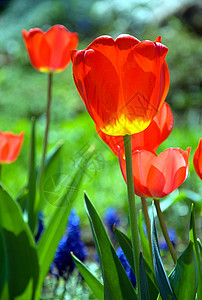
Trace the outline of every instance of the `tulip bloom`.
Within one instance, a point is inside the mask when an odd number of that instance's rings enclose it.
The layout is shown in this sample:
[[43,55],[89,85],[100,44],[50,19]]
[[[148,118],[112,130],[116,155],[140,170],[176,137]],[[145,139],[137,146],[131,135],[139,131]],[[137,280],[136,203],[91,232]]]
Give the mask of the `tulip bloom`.
[[[139,150],[144,149],[150,151],[155,152],[159,146],[170,134],[173,128],[173,115],[170,107],[168,103],[164,102],[164,103],[160,110],[154,118],[148,127],[143,131],[138,133],[131,136],[131,148],[132,152],[135,150]],[[125,156],[125,152],[123,138],[122,136],[112,136],[104,134],[97,126],[96,130],[101,139],[109,146],[116,156],[120,155]]]
[[14,134],[11,132],[4,132],[4,133],[0,131],[0,164],[5,163],[12,163],[18,158],[23,142],[24,134],[23,132],[18,135]]
[[67,30],[64,26],[60,25],[55,25],[45,32],[38,28],[30,29],[29,31],[23,30],[22,33],[24,41],[29,57],[31,63],[33,67],[42,72],[50,73],[63,71],[67,67],[70,62],[70,49],[76,49],[78,42],[78,37],[77,33],[72,33]]
[[[155,153],[150,152],[146,150],[137,150],[132,153],[133,175],[135,193],[141,197],[162,198],[174,191],[176,189],[184,182],[188,175],[189,165],[189,156],[191,148],[189,148],[185,151],[178,148],[169,148],[164,151],[157,156]],[[126,164],[124,159],[120,156],[119,158],[121,170],[124,178],[126,182]]]
[[73,66],[73,74],[75,83],[79,93],[90,115],[98,128],[107,135],[118,136],[131,135],[146,129],[162,105],[168,92],[169,86],[169,73],[165,58],[168,51],[168,48],[161,44],[161,40],[159,36],[155,42],[147,41],[140,41],[134,37],[129,35],[119,35],[115,41],[109,36],[102,36],[95,39],[84,51],[71,51]]
[[202,137],[199,142],[199,144],[196,150],[194,155],[193,160],[194,167],[196,172],[202,181]]

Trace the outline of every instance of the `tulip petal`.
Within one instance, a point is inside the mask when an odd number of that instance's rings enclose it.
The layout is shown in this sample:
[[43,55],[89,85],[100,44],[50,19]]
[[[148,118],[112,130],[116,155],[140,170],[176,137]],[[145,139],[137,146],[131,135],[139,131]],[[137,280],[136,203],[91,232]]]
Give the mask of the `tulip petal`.
[[[113,65],[110,60],[106,56],[99,52],[95,50],[89,50],[77,52],[74,57],[73,71],[75,83],[86,106],[89,113],[99,128],[103,128],[106,123],[112,123],[116,121],[117,109],[118,102],[119,96],[119,87],[120,83],[118,75]],[[114,86],[117,86],[117,89],[114,89]],[[96,82],[96,84],[92,84],[92,82]],[[115,101],[111,101],[111,99],[115,99]],[[116,53],[114,50],[114,56]]]
[[[168,137],[172,130],[173,126],[173,116],[172,112],[168,103],[164,102],[163,106],[154,118],[148,127],[143,131],[138,133],[131,136],[131,148],[132,152],[143,149],[153,152],[155,152],[161,143]],[[116,156],[118,156],[118,151],[120,151],[120,155],[125,156],[124,144],[122,136],[114,136],[106,134],[100,130],[98,126],[96,126],[96,130],[101,139],[109,146]]]
[[173,128],[174,118],[170,107],[168,103],[164,102],[162,107],[161,109],[155,117],[154,120],[158,126],[158,129],[159,127],[161,133],[159,137],[159,142],[158,140],[159,145],[164,142],[166,138],[167,139],[171,132]]
[[72,33],[67,30],[64,26],[60,25],[55,25],[46,32],[43,32],[41,29],[37,28],[29,30],[29,32],[23,29],[22,33],[29,57],[31,63],[34,67],[40,71],[49,73],[54,72],[61,72],[66,68],[70,61],[70,49],[76,48],[78,41],[78,37],[76,33]]
[[114,136],[122,136],[127,134],[131,135],[140,132],[147,128],[159,109],[159,106],[163,104],[165,95],[167,94],[169,83],[161,83],[161,80],[169,80],[167,69],[164,65],[166,56],[168,49],[158,41],[154,42],[147,41],[141,42],[135,38],[129,35],[120,35],[115,41],[109,36],[103,36],[96,39],[82,52],[72,53],[74,79],[78,90],[88,110],[96,125],[106,134]]
[[180,149],[169,148],[159,154],[156,158],[152,163],[147,177],[147,184],[148,188],[153,196],[153,197],[160,198],[170,193],[180,186],[185,180],[187,176],[188,162],[188,158],[190,150],[185,151],[185,152]]
[[[137,150],[132,153],[133,178],[135,192],[138,196],[142,197],[146,196],[147,197],[152,197],[152,195],[147,187],[147,176],[151,162],[155,159],[156,155],[157,154],[144,150],[141,151]],[[119,156],[119,161],[122,173],[123,176],[125,181],[127,182],[126,173],[126,163],[124,158],[120,155]]]
[[155,151],[159,145],[160,132],[159,128],[153,118],[153,120],[150,124],[145,130],[131,136],[131,143],[132,151],[144,149],[152,152],[156,152]]
[[194,167],[196,172],[201,180],[202,180],[202,137],[199,142],[199,144],[194,154],[193,161]]
[[[49,60],[47,63],[47,67],[48,67],[53,70],[55,70],[59,68],[60,60],[61,62],[61,57],[65,48],[66,42],[66,30],[64,30],[65,27],[61,25],[57,26],[58,25],[51,27],[44,35],[45,44],[47,44],[46,48],[49,49],[50,49],[50,51],[47,55],[49,56]],[[43,54],[43,49],[41,49],[41,54]]]
[[20,133],[19,135],[16,135],[10,132],[4,132],[4,133],[0,131],[0,163],[11,163],[15,161],[19,155],[22,146],[24,135],[24,133]]
[[50,58],[48,65],[50,69],[54,70],[63,69],[70,61],[70,51],[68,50],[76,48],[78,42],[78,38],[76,33],[74,34],[68,31],[64,26],[60,25],[56,25],[52,27],[44,34],[44,36],[46,41],[49,47],[47,48],[51,49]]
[[51,49],[47,40],[44,34],[40,45],[39,49],[38,49],[40,57],[40,66],[39,70],[42,72],[49,72],[51,69],[51,64],[50,66],[51,60]]
[[[162,99],[168,91],[166,86],[169,86],[169,83],[161,84],[162,79],[167,79],[167,73],[164,66],[162,67],[164,60],[166,54],[168,49],[164,46],[165,50],[164,55],[160,56],[159,53],[163,51],[157,51],[158,46],[154,43],[149,41],[143,41],[135,46],[133,50],[129,55],[127,63],[123,69],[123,89],[125,104],[125,109],[129,115],[132,120],[135,118],[137,119],[136,125],[137,129],[135,133],[143,130],[148,127],[149,124],[159,109],[159,105],[166,99]],[[143,128],[143,124],[145,125]]]
[[22,31],[22,32],[27,50],[29,57],[30,60],[32,65],[37,68],[40,68],[41,64],[40,60],[40,55],[39,50],[41,43],[43,39],[43,32],[41,29],[37,28],[35,30],[31,30],[28,32],[25,30]]
[[120,151],[122,156],[126,156],[125,155],[124,145],[123,136],[114,136],[108,135],[101,131],[98,126],[95,126],[95,128],[98,134],[103,141],[109,146],[116,156],[118,156]]
[[160,110],[167,96],[169,89],[170,81],[169,70],[167,64],[164,62],[161,68],[160,80],[159,87],[159,104],[158,111]]
[[69,37],[68,38],[68,42],[64,48],[63,54],[61,55],[61,59],[58,64],[58,68],[60,69],[64,69],[70,61],[71,59],[70,55],[70,51],[68,50],[75,49],[76,49],[78,44],[78,37],[77,33],[70,33],[68,32]]
[[166,182],[167,179],[165,177],[164,173],[163,173],[156,167],[152,165],[150,168],[149,173],[147,179],[147,186],[152,198],[161,198],[167,195],[164,191],[164,189]]
[[155,160],[156,156],[156,154],[145,150],[139,151],[138,150],[133,153],[132,158],[133,171],[133,175],[135,190],[139,190],[141,192],[140,196],[146,195],[149,197],[153,196],[152,195],[149,190],[147,184],[147,178],[149,170],[149,168],[153,160]]
[[[141,197],[162,198],[172,192],[182,184],[185,180],[187,178],[189,166],[189,161],[190,147],[185,151],[178,148],[171,148],[164,151],[157,156],[156,154],[146,150],[137,150],[132,153],[133,176],[134,184],[134,189],[136,194]],[[125,181],[126,181],[126,166],[125,159],[119,154],[119,161],[122,173]]]

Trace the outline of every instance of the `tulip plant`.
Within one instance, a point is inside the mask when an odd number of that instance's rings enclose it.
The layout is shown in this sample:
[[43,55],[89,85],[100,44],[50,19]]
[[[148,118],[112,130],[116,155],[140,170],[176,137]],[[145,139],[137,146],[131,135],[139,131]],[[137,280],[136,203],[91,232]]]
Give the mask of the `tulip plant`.
[[[189,170],[189,156],[191,149],[169,148],[158,154],[156,153],[160,145],[169,135],[173,128],[173,116],[170,106],[165,101],[169,88],[170,80],[168,67],[165,59],[169,49],[161,43],[161,38],[157,37],[155,41],[141,41],[130,35],[120,35],[115,40],[109,36],[98,37],[84,50],[77,51],[78,35],[70,32],[63,26],[55,25],[45,32],[38,28],[21,31],[31,64],[39,71],[47,73],[49,81],[43,153],[40,166],[35,165],[35,120],[32,121],[29,167],[27,182],[15,201],[3,187],[0,188],[0,249],[1,261],[0,274],[1,278],[0,291],[0,300],[28,299],[39,300],[44,280],[50,269],[59,242],[64,232],[68,216],[87,164],[96,150],[92,147],[87,151],[87,155],[82,158],[69,186],[65,188],[59,199],[52,199],[56,205],[39,239],[35,239],[37,231],[37,220],[39,212],[45,205],[42,188],[47,178],[54,174],[58,174],[61,145],[57,146],[51,152],[47,153],[48,134],[49,130],[52,83],[53,74],[63,71],[72,60],[73,77],[77,89],[89,113],[95,124],[95,128],[99,136],[109,147],[115,155],[127,187],[130,232],[129,237],[114,226],[113,231],[121,248],[115,249],[94,206],[89,199],[88,194],[84,193],[85,207],[90,223],[101,269],[102,281],[94,275],[74,253],[71,254],[75,264],[97,299],[102,300],[124,300],[133,299],[150,300],[161,299],[166,300],[173,299],[202,299],[202,269],[201,265],[202,245],[196,235],[194,205],[192,205],[190,227],[190,241],[183,253],[178,257],[169,236],[161,206],[161,199],[173,192],[186,180]],[[11,133],[0,133],[0,163],[11,163],[18,157],[23,141],[23,132],[18,136]],[[159,248],[155,222],[155,211],[172,258],[174,267],[170,274],[166,272]],[[194,155],[194,168],[202,180],[202,139]],[[137,211],[137,196],[140,196],[143,214]],[[148,202],[153,203],[152,214],[148,210]],[[143,215],[147,233],[147,238],[143,229]],[[50,197],[55,197],[50,188]]]

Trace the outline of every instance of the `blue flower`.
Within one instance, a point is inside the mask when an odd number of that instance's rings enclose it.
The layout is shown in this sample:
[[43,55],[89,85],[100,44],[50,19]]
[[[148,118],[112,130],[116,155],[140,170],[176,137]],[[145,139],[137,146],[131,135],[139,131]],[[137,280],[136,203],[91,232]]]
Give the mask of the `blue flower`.
[[38,218],[38,229],[37,233],[35,237],[35,241],[38,242],[39,238],[40,238],[41,234],[42,233],[44,229],[43,218],[43,213],[39,211]]
[[113,232],[113,225],[115,224],[116,226],[120,224],[120,219],[116,209],[112,207],[109,207],[106,211],[104,217],[104,222],[107,227],[112,234]]
[[83,262],[84,262],[87,256],[87,248],[86,248],[84,243],[81,241],[80,236],[81,238],[80,229],[80,220],[78,216],[76,214],[75,210],[72,210],[69,216],[67,227],[67,231],[64,235],[60,241],[57,249],[55,255],[54,261],[54,265],[58,272],[59,276],[60,276],[66,279],[73,271],[75,267],[75,265],[71,256],[71,252]]
[[[170,229],[169,231],[168,229],[168,234],[170,238],[171,242],[174,247],[176,246],[176,235],[177,237],[176,232],[174,229]],[[159,248],[162,250],[168,250],[168,247],[166,242],[164,238],[160,243],[159,241]]]
[[122,249],[119,247],[116,252],[117,255],[119,259],[120,260],[123,267],[131,282],[134,287],[136,286],[136,279],[134,274],[130,266]]

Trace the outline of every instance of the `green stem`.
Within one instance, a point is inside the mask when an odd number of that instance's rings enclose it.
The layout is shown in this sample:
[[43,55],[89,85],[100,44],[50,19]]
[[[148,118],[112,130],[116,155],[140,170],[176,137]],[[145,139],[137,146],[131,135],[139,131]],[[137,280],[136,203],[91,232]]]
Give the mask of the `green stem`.
[[50,121],[50,111],[51,101],[52,83],[52,73],[49,73],[48,76],[48,96],[47,100],[46,117],[46,125],[44,139],[43,151],[42,155],[41,166],[39,178],[39,190],[41,193],[43,177],[44,176],[45,162],[47,148],[48,140],[48,136]]
[[2,164],[0,164],[0,180],[1,182],[2,170]]
[[165,222],[163,216],[163,214],[160,207],[160,201],[154,199],[154,203],[156,208],[159,221],[162,231],[163,234],[167,244],[169,250],[171,254],[173,260],[175,265],[177,262],[177,256],[175,252],[175,250],[169,237]]
[[134,260],[135,274],[137,282],[138,292],[139,298],[140,296],[140,289],[139,268],[139,264],[140,246],[138,228],[136,210],[135,198],[134,187],[133,176],[132,163],[131,142],[131,136],[129,135],[125,135],[127,136],[123,136],[125,151],[126,164],[127,184],[128,199],[129,209],[129,215],[131,231],[132,241],[132,245]]
[[149,217],[147,205],[145,197],[141,197],[142,208],[144,216],[146,226],[147,234],[149,243],[151,258],[152,263],[153,261],[152,251],[151,236],[151,230],[150,219]]

